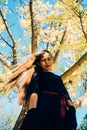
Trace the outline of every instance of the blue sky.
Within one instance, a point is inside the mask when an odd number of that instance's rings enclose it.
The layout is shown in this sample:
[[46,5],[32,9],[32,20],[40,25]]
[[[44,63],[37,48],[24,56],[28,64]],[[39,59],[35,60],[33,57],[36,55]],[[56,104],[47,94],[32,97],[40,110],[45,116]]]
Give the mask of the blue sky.
[[[23,35],[23,31],[20,27],[19,23],[18,22],[19,17],[20,16],[16,15],[16,10],[15,5],[19,3],[18,0],[9,0],[8,7],[14,12],[10,12],[14,14],[13,15],[9,14],[7,15],[7,19],[10,24],[12,32],[15,36],[16,40],[20,37],[24,36]],[[7,112],[12,112],[13,111],[13,107],[16,106],[17,110],[21,111],[20,110],[20,106],[17,105],[17,98],[16,98],[12,101],[15,102],[11,104],[10,102],[9,104],[9,100],[5,97],[4,98],[0,98],[0,106],[4,106],[3,107],[4,112],[5,110],[7,114]],[[80,124],[82,120],[82,118],[83,118],[86,113],[87,115],[87,108],[80,108],[78,109],[77,110],[77,116],[78,124]],[[3,49],[5,48],[0,46],[0,52],[4,52],[3,53],[5,52],[7,55],[8,51],[9,48],[5,49]],[[44,2],[50,1],[49,2],[49,3],[54,4],[56,4],[54,3],[58,0],[44,0]],[[86,9],[87,5],[87,0],[83,0],[83,5]],[[28,39],[26,39],[26,40],[22,42],[26,43],[27,40],[28,42]],[[3,3],[0,3],[0,6],[3,6]],[[4,107],[5,103],[6,105],[6,107]],[[61,72],[58,73],[61,74]],[[7,37],[7,32],[6,35]],[[7,54],[6,52],[7,50]]]
[[83,7],[86,8],[87,8],[87,0],[83,0],[82,3]]
[[78,125],[80,125],[81,122],[85,114],[87,114],[87,108],[83,107],[84,108],[78,108],[76,112],[77,116]]

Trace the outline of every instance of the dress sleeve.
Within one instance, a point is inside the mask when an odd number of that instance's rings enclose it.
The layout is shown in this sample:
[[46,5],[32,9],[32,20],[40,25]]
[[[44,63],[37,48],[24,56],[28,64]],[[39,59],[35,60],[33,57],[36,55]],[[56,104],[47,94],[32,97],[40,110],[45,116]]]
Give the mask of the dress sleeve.
[[62,94],[66,96],[66,99],[70,99],[71,100],[68,92],[60,76],[59,79],[59,83],[58,83],[60,87],[60,94]]
[[36,73],[34,73],[30,84],[26,85],[26,90],[25,97],[26,101],[27,101],[32,93],[37,93],[37,95],[39,91],[38,86],[38,82],[39,78]]
[[28,93],[32,94],[33,93],[37,93],[37,95],[39,91],[38,87],[39,77],[36,71],[33,76],[30,84],[29,87]]
[[39,91],[38,86],[39,78],[37,74],[35,73],[32,79],[31,84],[31,88],[30,93],[37,93],[37,95]]

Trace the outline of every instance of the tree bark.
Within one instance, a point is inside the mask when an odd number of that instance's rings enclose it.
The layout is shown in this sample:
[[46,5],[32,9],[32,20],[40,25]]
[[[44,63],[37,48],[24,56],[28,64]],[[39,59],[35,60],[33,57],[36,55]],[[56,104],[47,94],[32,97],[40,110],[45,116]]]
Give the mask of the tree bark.
[[13,129],[14,130],[19,130],[19,129],[22,124],[24,117],[25,117],[28,110],[28,109],[27,105],[26,107],[23,107],[17,120]]
[[36,51],[37,45],[37,26],[34,24],[36,24],[34,15],[33,10],[33,0],[30,0],[30,7],[29,5],[30,10],[31,22],[31,30],[32,44],[32,53]]

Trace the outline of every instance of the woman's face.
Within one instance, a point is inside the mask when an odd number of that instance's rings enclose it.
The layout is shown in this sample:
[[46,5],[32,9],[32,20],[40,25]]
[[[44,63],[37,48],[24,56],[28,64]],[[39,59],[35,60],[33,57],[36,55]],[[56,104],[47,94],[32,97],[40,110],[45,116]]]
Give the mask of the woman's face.
[[47,52],[46,52],[41,56],[40,61],[39,63],[41,67],[43,70],[44,71],[51,71],[52,66],[53,62],[53,58],[52,58],[51,54],[50,54]]

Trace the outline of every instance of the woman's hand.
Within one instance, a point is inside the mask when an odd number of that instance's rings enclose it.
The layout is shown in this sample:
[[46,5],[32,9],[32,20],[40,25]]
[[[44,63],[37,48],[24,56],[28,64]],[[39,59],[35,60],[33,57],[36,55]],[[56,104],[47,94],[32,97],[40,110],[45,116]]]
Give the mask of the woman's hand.
[[74,106],[71,100],[69,99],[66,100],[66,101],[68,108],[70,106]]
[[32,55],[36,57],[39,56],[39,55],[44,53],[43,50],[42,51],[36,52],[32,54]]

